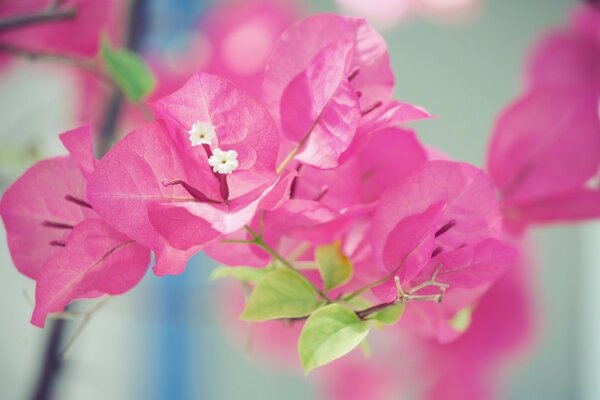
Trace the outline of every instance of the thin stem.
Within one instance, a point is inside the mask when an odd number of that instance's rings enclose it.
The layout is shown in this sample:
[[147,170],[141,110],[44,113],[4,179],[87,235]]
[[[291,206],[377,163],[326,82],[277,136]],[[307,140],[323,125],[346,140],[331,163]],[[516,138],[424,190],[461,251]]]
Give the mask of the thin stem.
[[[253,237],[253,241],[250,243],[260,247],[264,251],[269,254],[272,258],[278,261],[283,265],[299,274],[301,274],[297,268],[290,262],[264,241],[263,238],[253,231],[252,228],[247,225],[243,227],[249,232],[249,234]],[[321,290],[312,283],[313,288],[319,295],[321,297],[329,303],[332,303],[332,301],[326,293]]]
[[42,11],[35,12],[13,16],[0,20],[0,33],[15,29],[32,25],[52,22],[56,22],[75,19],[78,11],[74,8],[67,8],[60,10],[55,2],[54,4]]
[[220,243],[231,244],[251,244],[255,242],[253,241],[246,240],[230,239],[225,239],[220,241],[222,242]]
[[54,321],[46,347],[42,366],[38,380],[31,398],[35,400],[46,400],[50,397],[56,381],[57,372],[62,368],[62,360],[60,356],[59,351],[66,328],[67,324],[67,320],[57,320]]
[[[413,288],[407,292],[404,292],[401,286],[400,279],[397,275],[394,278],[397,293],[396,296],[392,301],[381,303],[363,310],[356,311],[356,315],[362,320],[364,320],[370,315],[380,311],[386,308],[394,306],[401,302],[418,301],[433,302],[440,303],[446,290],[449,286],[449,285],[436,282],[435,279],[441,267],[441,264],[439,264],[433,274],[431,279]],[[439,287],[441,293],[434,295],[413,295],[423,287],[434,286]]]
[[358,317],[362,320],[366,319],[368,316],[384,309],[395,305],[400,301],[402,301],[397,298],[393,300],[394,301],[378,304],[376,305],[363,310],[357,311],[355,312]]
[[16,56],[35,61],[41,60],[45,60],[57,62],[81,68],[91,72],[95,74],[104,80],[112,84],[112,80],[100,69],[95,60],[59,53],[44,51],[36,51],[6,43],[0,43],[0,52],[7,53]]
[[90,310],[80,313],[74,313],[77,315],[81,316],[82,320],[80,324],[69,340],[60,354],[60,357],[64,359],[67,355],[89,322],[94,314],[108,302],[108,298],[104,298],[94,305]]
[[261,238],[263,236],[264,228],[264,210],[260,210],[259,213],[259,230],[258,234]]

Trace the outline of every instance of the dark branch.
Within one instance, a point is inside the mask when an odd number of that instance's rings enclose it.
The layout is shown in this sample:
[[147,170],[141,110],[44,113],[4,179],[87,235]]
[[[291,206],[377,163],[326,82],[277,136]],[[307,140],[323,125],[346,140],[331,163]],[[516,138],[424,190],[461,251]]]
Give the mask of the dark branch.
[[77,10],[74,8],[67,8],[60,10],[54,8],[50,8],[43,11],[13,16],[0,20],[0,33],[15,29],[37,24],[57,22],[74,19],[77,14]]

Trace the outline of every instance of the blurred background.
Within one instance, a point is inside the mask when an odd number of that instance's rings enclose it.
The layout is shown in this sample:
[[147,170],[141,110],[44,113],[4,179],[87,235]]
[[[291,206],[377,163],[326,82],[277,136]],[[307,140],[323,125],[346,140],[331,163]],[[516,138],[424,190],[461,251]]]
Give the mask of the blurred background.
[[[308,399],[316,396],[310,382],[296,373],[260,363],[219,325],[217,285],[207,279],[214,265],[201,254],[194,258],[183,275],[158,278],[150,273],[136,289],[122,296],[109,299],[92,317],[69,349],[56,390],[59,399]],[[415,125],[422,139],[456,158],[482,166],[491,129],[499,112],[519,94],[522,68],[531,45],[547,28],[563,25],[575,0],[506,0],[464,1],[448,12],[431,0],[429,6],[416,10],[401,10],[384,18],[368,15],[386,38],[397,79],[396,97],[423,106],[438,117]],[[535,229],[528,242],[534,251],[532,287],[539,319],[532,349],[511,363],[500,386],[499,399],[600,399],[600,320],[597,309],[600,298],[600,223]],[[137,12],[144,31],[130,46],[143,54],[162,80],[157,92],[169,93],[194,70],[223,71],[239,80],[248,92],[258,92],[262,63],[279,32],[294,19],[315,12],[369,12],[360,6],[342,10],[334,0],[291,1],[147,0]],[[141,117],[127,107],[111,126],[103,125],[114,96],[108,89],[92,85],[88,77],[73,73],[73,68],[39,61],[15,59],[0,66],[0,186],[5,187],[38,158],[64,153],[56,135],[88,119],[101,131],[111,128],[120,134]],[[0,399],[28,399],[39,376],[49,330],[41,330],[29,324],[35,285],[13,268],[5,240],[0,240]],[[66,339],[73,336],[79,320],[70,324]]]

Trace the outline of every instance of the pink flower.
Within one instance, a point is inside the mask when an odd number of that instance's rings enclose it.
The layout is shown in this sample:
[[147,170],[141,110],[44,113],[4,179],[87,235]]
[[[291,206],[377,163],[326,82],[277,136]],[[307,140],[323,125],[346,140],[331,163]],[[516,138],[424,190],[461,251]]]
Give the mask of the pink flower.
[[61,139],[71,155],[41,161],[24,173],[5,193],[0,204],[0,211],[7,233],[11,255],[18,270],[36,281],[36,304],[32,319],[33,324],[43,327],[47,313],[60,311],[74,299],[96,297],[106,294],[120,294],[134,287],[144,275],[149,262],[149,251],[105,223],[87,201],[85,178],[94,170],[95,162],[92,151],[92,132],[88,126],[61,134]]
[[251,220],[257,210],[277,207],[286,196],[294,172],[278,176],[275,171],[275,163],[278,151],[277,130],[269,114],[256,102],[236,89],[231,83],[215,76],[200,73],[195,75],[178,91],[152,104],[159,123],[135,129],[113,148],[98,164],[96,172],[91,176],[88,191],[90,202],[109,223],[154,250],[157,255],[156,274],[182,273],[187,258],[208,242],[239,229]]
[[429,116],[425,111],[417,107],[391,100],[394,82],[384,39],[361,19],[322,14],[307,18],[294,24],[283,33],[272,54],[265,71],[264,93],[265,101],[275,120],[281,126],[284,139],[282,158],[296,145],[296,159],[308,165],[320,168],[334,168],[339,164],[342,154],[349,149],[357,133],[400,124],[412,119],[424,118]]
[[[386,273],[387,282],[373,290],[383,301],[389,301],[397,297],[397,290],[391,278],[397,275],[405,292],[428,282],[434,277],[436,282],[448,286],[441,304],[427,303],[412,305],[403,320],[411,328],[427,336],[432,336],[441,341],[449,341],[461,334],[450,327],[449,321],[455,313],[473,303],[515,260],[515,249],[503,240],[502,223],[492,184],[482,171],[467,164],[443,161],[430,161],[419,170],[407,176],[383,194],[374,215],[368,235],[373,253],[372,264],[381,266]],[[437,295],[441,290],[436,286],[429,286],[418,291],[418,295]]]
[[600,187],[598,180],[600,169],[600,123],[598,115],[598,104],[600,96],[600,40],[592,22],[600,19],[600,10],[590,5],[578,10],[574,24],[569,30],[550,34],[537,46],[529,67],[529,90],[499,117],[490,144],[488,155],[488,170],[502,197],[505,216],[513,229],[520,229],[527,224],[582,220],[600,216]]

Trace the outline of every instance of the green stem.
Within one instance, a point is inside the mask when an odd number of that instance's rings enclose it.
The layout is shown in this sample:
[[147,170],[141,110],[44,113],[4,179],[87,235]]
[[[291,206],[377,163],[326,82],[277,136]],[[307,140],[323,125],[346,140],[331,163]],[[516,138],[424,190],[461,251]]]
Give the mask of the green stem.
[[[256,233],[247,225],[244,227],[252,237],[253,241],[249,242],[249,244],[253,244],[259,247],[273,258],[281,263],[286,267],[294,271],[299,274],[301,274],[297,268],[290,262],[264,241],[262,237]],[[327,294],[311,283],[314,289],[319,295],[322,298],[327,301],[328,304],[333,302]]]

